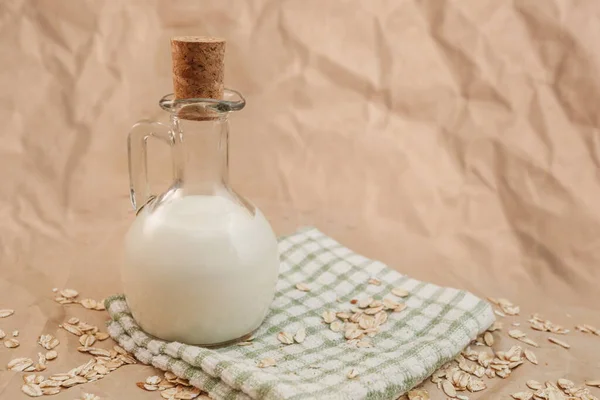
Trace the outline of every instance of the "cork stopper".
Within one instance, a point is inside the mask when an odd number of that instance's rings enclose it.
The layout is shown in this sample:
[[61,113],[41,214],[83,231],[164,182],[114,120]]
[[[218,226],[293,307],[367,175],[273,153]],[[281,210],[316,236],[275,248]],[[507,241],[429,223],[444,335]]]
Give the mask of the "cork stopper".
[[223,95],[224,61],[226,40],[220,38],[189,36],[180,36],[171,39],[172,64],[172,71],[175,99],[201,98],[222,99]]

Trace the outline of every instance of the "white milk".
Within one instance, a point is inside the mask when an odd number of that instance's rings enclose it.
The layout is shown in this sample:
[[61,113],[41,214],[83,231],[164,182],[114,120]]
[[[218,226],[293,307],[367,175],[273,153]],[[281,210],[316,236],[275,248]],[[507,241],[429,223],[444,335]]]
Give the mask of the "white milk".
[[228,198],[217,196],[187,196],[174,199],[156,208],[144,207],[132,225],[127,236],[122,277],[127,301],[135,319],[146,332],[162,339],[193,344],[215,344],[237,339],[255,330],[262,322],[272,301],[278,274],[279,260],[276,239],[269,224],[257,208],[254,215]]

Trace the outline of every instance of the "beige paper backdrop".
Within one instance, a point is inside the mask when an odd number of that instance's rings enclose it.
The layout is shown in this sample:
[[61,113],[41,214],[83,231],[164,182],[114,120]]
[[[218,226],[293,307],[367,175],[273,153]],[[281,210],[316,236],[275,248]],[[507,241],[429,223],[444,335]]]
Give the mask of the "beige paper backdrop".
[[[101,325],[107,315],[54,304],[51,287],[74,287],[87,297],[99,298],[120,291],[118,272],[122,238],[134,214],[130,211],[125,140],[129,127],[140,118],[166,119],[156,101],[171,90],[169,37],[176,35],[215,35],[228,39],[226,84],[247,96],[248,107],[232,117],[230,163],[233,186],[261,208],[280,234],[310,223],[367,256],[376,258],[413,277],[470,290],[481,296],[506,296],[521,304],[523,323],[531,312],[539,312],[572,329],[576,323],[600,323],[600,174],[600,2],[594,0],[332,1],[302,0],[274,1],[147,1],[5,0],[0,3],[0,122],[0,308],[16,308],[17,314],[0,322],[0,330],[20,329],[21,348],[11,350],[0,347],[0,399],[20,399],[21,375],[5,371],[6,362],[15,356],[36,356],[35,340],[40,333],[56,333],[63,342],[49,372],[64,371],[87,359],[74,351],[76,340],[57,330],[57,325],[72,314]],[[495,380],[487,391],[470,398],[499,398],[522,389],[526,379],[600,379],[600,337],[572,333],[570,352],[548,343],[540,334],[542,367],[522,366],[508,381]],[[112,399],[157,399],[159,394],[142,392],[133,383],[151,373],[150,367],[126,367],[95,383],[72,389],[54,398],[72,399],[84,390]],[[170,165],[158,146],[152,170],[157,179],[168,175]],[[513,341],[505,338],[498,346],[507,347]],[[433,399],[445,398],[433,388]]]

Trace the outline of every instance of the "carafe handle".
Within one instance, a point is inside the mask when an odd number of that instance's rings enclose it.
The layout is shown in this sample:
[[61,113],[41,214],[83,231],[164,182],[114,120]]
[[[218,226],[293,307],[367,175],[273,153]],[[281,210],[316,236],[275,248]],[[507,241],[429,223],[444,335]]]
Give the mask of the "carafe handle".
[[130,199],[136,213],[149,201],[155,197],[151,192],[150,185],[148,178],[147,157],[147,142],[149,138],[157,138],[166,143],[172,147],[174,143],[174,137],[173,132],[170,126],[163,123],[146,120],[141,120],[134,125],[129,132],[127,141],[130,184]]

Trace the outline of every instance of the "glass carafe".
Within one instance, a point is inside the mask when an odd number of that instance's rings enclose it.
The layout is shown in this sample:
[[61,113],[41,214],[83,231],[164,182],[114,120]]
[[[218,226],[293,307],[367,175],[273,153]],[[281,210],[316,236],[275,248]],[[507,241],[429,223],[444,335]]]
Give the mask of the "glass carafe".
[[[261,324],[273,299],[278,274],[279,262],[276,238],[269,224],[259,209],[234,191],[228,182],[228,117],[231,112],[242,109],[246,102],[239,93],[226,89],[223,100],[207,99],[193,99],[175,100],[173,95],[165,96],[158,104],[170,114],[170,125],[149,121],[139,121],[130,131],[128,141],[131,200],[137,215],[127,234],[122,276],[125,295],[134,318],[146,332],[161,339],[199,345],[218,345],[246,338]],[[147,140],[157,138],[170,146],[173,160],[173,183],[166,192],[156,195],[151,193],[147,175]]]

